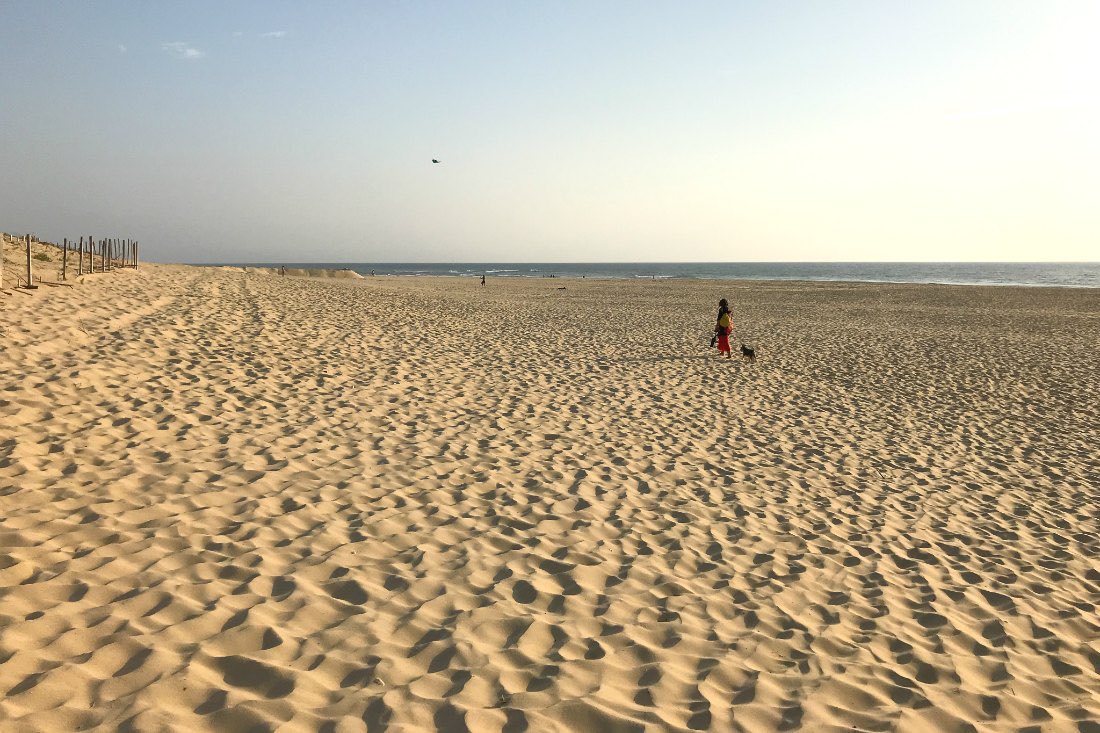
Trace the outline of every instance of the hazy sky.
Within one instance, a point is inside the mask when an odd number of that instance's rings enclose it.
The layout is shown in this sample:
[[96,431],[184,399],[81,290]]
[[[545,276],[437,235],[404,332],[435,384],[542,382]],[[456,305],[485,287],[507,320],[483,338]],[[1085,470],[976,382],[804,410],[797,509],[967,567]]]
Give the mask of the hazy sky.
[[1100,250],[1100,1],[920,0],[705,2],[518,2],[63,2],[0,1],[0,229],[56,238],[84,234],[129,236],[143,241],[147,258],[174,261],[357,261],[1098,260]]

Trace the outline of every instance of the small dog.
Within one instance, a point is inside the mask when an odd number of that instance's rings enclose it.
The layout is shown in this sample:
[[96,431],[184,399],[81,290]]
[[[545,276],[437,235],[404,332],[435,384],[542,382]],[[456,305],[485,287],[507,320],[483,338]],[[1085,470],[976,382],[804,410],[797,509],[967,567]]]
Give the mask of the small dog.
[[756,354],[755,349],[746,345],[742,343],[740,346],[741,356],[751,362],[755,362],[756,358]]

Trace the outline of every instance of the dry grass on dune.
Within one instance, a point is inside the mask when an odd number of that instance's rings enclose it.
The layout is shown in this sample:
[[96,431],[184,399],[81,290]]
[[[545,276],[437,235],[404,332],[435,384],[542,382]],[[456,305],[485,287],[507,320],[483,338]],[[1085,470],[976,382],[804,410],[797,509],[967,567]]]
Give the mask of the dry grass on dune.
[[[146,266],[27,296],[0,295],[0,730],[337,730],[1096,731],[1100,714],[1100,584],[1098,420],[1100,292],[1087,290],[777,283],[627,282],[372,278],[365,281],[320,281],[210,268]],[[760,350],[757,364],[721,362],[706,348],[714,301],[729,296],[740,336]]]

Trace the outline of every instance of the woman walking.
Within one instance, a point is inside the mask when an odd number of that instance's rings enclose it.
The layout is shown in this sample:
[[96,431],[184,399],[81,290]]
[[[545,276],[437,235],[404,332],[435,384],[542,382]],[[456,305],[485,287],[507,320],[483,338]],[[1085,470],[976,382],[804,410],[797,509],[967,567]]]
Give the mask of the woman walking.
[[731,350],[729,342],[729,336],[732,331],[732,322],[729,308],[727,300],[724,298],[719,301],[719,306],[715,330],[715,335],[719,354],[725,353],[727,358],[732,358]]

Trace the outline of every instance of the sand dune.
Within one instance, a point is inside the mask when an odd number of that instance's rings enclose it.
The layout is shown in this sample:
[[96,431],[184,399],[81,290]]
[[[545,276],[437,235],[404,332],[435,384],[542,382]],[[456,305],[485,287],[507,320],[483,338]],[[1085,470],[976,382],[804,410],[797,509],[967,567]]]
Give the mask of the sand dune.
[[[1,295],[0,490],[0,729],[33,730],[602,731],[1096,731],[1100,713],[1099,393],[1100,291],[881,285],[573,281],[374,278],[354,281],[275,277],[226,269],[150,265],[27,296]],[[740,335],[761,352],[756,365],[720,362],[706,347],[715,300],[729,296]]]
[[350,269],[298,268],[286,268],[266,267],[258,267],[249,266],[238,268],[224,268],[233,269],[243,272],[268,275],[277,275],[299,277],[314,277],[336,279],[349,279],[353,280],[364,279],[362,275]]

